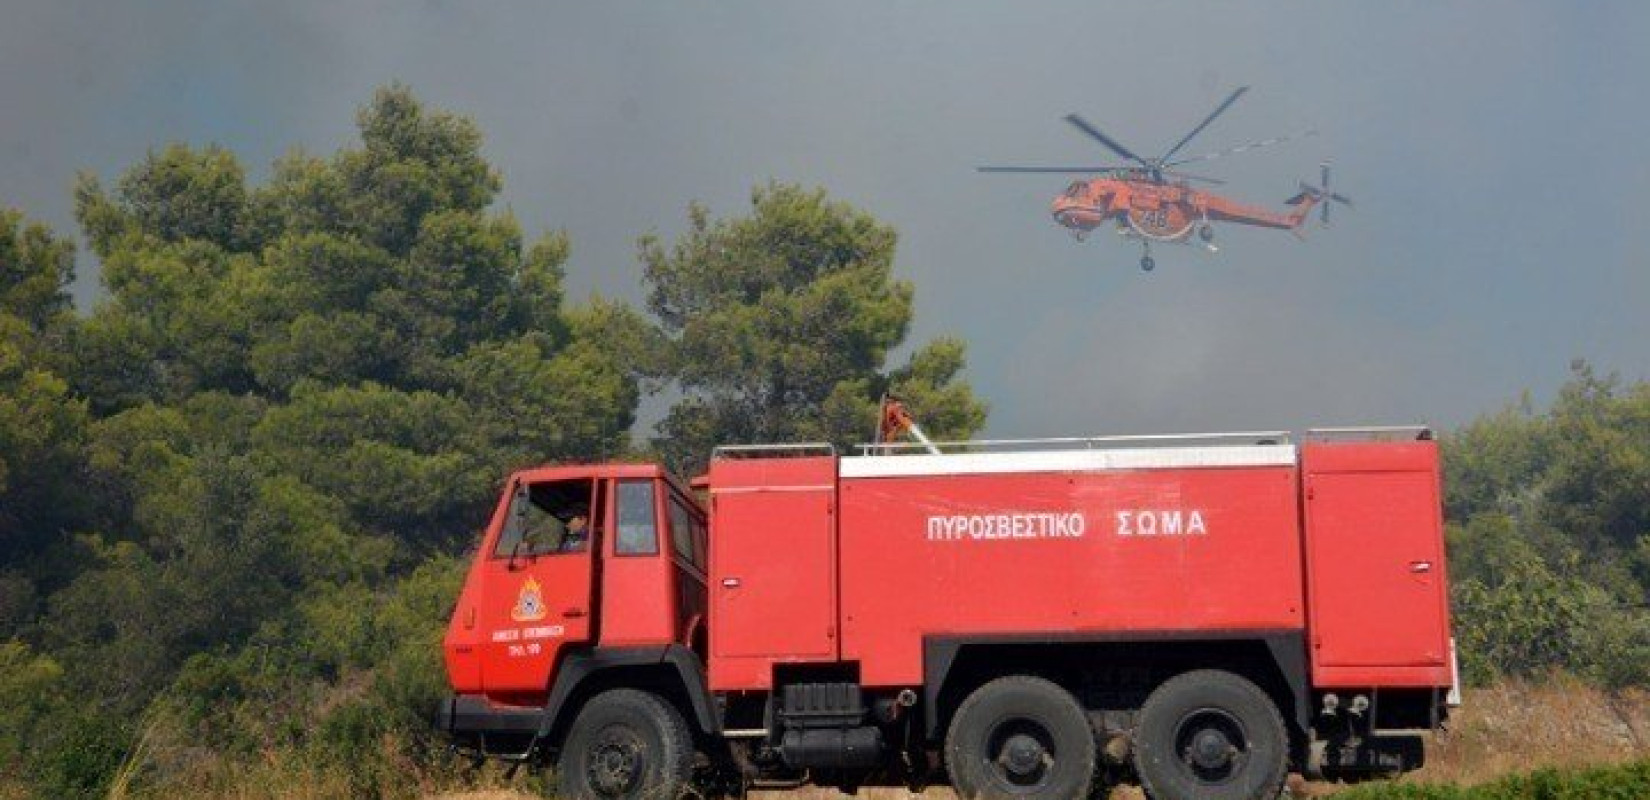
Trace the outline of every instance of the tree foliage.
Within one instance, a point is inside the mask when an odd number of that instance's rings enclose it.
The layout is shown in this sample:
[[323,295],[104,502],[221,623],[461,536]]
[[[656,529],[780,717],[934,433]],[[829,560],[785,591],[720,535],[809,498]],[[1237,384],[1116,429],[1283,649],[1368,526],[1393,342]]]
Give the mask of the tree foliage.
[[1576,362],[1570,379],[1547,412],[1535,413],[1527,403],[1478,419],[1444,441],[1446,506],[1449,517],[1454,601],[1464,663],[1470,677],[1482,681],[1501,674],[1538,675],[1554,669],[1574,672],[1611,685],[1644,684],[1650,676],[1650,484],[1650,383],[1624,385],[1616,376],[1599,376],[1586,362]]
[[73,275],[73,245],[41,225],[25,222],[20,214],[0,209],[0,643],[21,633],[38,611],[39,598],[65,580],[63,533],[79,525],[83,502],[73,487],[85,464],[82,452],[90,420],[85,403],[72,395],[62,372],[69,365],[63,354],[73,321],[67,287]]
[[888,354],[905,341],[913,313],[911,284],[894,278],[895,230],[847,204],[829,200],[823,191],[771,183],[752,192],[750,215],[713,221],[702,205],[689,209],[689,229],[669,246],[652,236],[641,241],[650,308],[668,339],[662,372],[683,394],[667,413],[655,443],[668,462],[687,472],[699,468],[714,445],[731,443],[821,441],[844,447],[868,440],[876,423],[876,403],[884,392],[899,392],[928,431],[937,436],[965,438],[983,426],[986,409],[958,377],[965,363],[962,342],[944,338],[915,349],[904,366],[887,369]]
[[[355,751],[382,747],[385,731],[424,736],[423,719],[440,686],[436,642],[457,575],[449,554],[461,551],[506,469],[547,460],[606,458],[625,452],[640,393],[637,371],[611,357],[623,344],[606,339],[640,318],[608,302],[569,308],[561,284],[568,245],[561,233],[528,244],[512,216],[489,211],[501,182],[480,154],[481,135],[470,120],[426,109],[403,87],[390,87],[360,110],[360,144],[325,159],[298,153],[278,161],[268,183],[251,186],[239,161],[227,149],[176,144],[151,152],[105,189],[98,177],[82,176],[75,187],[76,214],[101,267],[106,296],[87,317],[75,319],[64,290],[74,261],[70,244],[8,212],[0,220],[0,523],[7,552],[0,576],[0,655],[12,672],[0,693],[51,684],[66,690],[36,711],[53,722],[26,755],[0,728],[0,767],[30,758],[41,790],[58,797],[97,794],[158,708],[223,722],[226,708],[270,709],[364,683],[345,706],[371,725],[360,727],[335,713],[307,715],[321,736],[355,737]],[[247,745],[308,739],[256,713],[245,713],[225,737]],[[227,707],[195,693],[209,684],[245,702]]]

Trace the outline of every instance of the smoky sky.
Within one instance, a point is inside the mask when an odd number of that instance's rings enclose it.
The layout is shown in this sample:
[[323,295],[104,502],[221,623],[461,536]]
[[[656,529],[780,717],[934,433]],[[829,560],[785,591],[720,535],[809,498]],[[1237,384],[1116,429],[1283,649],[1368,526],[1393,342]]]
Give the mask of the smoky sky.
[[[231,147],[261,181],[273,159],[293,148],[324,154],[352,142],[354,112],[378,86],[400,80],[428,103],[476,118],[506,183],[501,201],[531,233],[565,228],[574,243],[568,278],[573,294],[641,299],[638,235],[678,233],[695,199],[719,215],[744,213],[752,187],[773,180],[816,185],[898,227],[897,274],[917,287],[912,343],[946,333],[969,343],[968,378],[993,407],[988,435],[1006,437],[1424,422],[1450,427],[1530,393],[1547,399],[1577,356],[1633,379],[1650,375],[1650,261],[1641,224],[1650,190],[1650,5],[1639,2],[1178,3],[788,2],[8,2],[0,15],[0,203],[73,232],[69,187],[77,169],[112,179],[150,149],[174,140]],[[1142,154],[1164,151],[1239,84],[1253,90],[1187,149],[1194,153],[1314,127],[1319,136],[1203,165],[1236,200],[1276,207],[1327,160],[1357,208],[1299,240],[1282,232],[1221,227],[1218,256],[1190,247],[1158,247],[1155,273],[1138,270],[1139,246],[1101,231],[1080,245],[1053,224],[1046,209],[1064,177],[977,175],[977,163],[1108,163],[1108,154],[1059,120],[1076,111]],[[76,297],[84,308],[97,301],[96,262],[82,255]]]

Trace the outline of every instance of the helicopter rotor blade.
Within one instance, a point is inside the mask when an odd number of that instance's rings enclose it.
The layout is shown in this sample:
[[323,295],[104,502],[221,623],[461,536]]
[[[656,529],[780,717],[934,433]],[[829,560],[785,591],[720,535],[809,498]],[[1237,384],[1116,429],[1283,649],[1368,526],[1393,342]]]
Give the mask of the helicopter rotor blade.
[[1249,87],[1244,86],[1237,89],[1198,125],[1158,160],[1164,163],[1180,150],[1248,91]]
[[1316,135],[1317,130],[1307,130],[1296,133],[1257,141],[1222,150],[1167,162],[1165,166],[1172,167],[1185,164],[1216,159],[1248,151],[1278,144],[1298,138],[1304,138]]
[[1320,166],[1320,183],[1318,187],[1321,201],[1320,214],[1321,224],[1326,227],[1330,225],[1330,207],[1334,204],[1328,201],[1331,196],[1329,189],[1329,182],[1330,170],[1327,162],[1322,162]]
[[1115,172],[1127,167],[1103,166],[1075,167],[1055,166],[977,166],[976,171],[984,173],[1054,173],[1093,174]]
[[1073,113],[1066,115],[1065,120],[1105,146],[1116,154],[1150,168],[1151,164],[1122,145],[1100,131],[1077,114]]

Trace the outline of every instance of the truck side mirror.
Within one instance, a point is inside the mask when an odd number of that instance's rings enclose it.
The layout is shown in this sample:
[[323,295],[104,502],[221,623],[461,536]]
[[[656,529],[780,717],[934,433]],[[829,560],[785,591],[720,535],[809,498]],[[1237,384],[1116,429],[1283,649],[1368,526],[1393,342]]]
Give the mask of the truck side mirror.
[[525,544],[528,531],[526,529],[530,496],[527,488],[524,484],[516,490],[511,505],[510,513],[505,523],[514,540],[508,556],[507,567],[513,570]]

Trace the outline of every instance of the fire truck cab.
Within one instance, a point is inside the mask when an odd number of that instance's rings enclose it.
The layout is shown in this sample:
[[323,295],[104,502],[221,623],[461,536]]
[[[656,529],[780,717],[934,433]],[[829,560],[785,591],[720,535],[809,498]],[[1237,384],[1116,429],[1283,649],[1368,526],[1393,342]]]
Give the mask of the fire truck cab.
[[549,466],[512,475],[486,527],[443,643],[452,692],[437,720],[466,753],[554,767],[561,794],[579,799],[736,794],[751,786],[949,782],[965,797],[1080,798],[1099,782],[1137,779],[1153,798],[1274,798],[1288,770],[1353,779],[1419,767],[1423,734],[1447,718],[1457,678],[1448,618],[1436,443],[1423,427],[1311,431],[1298,445],[1284,432],[969,443],[916,450],[884,443],[844,457],[826,445],[722,447],[690,488],[654,465]]

